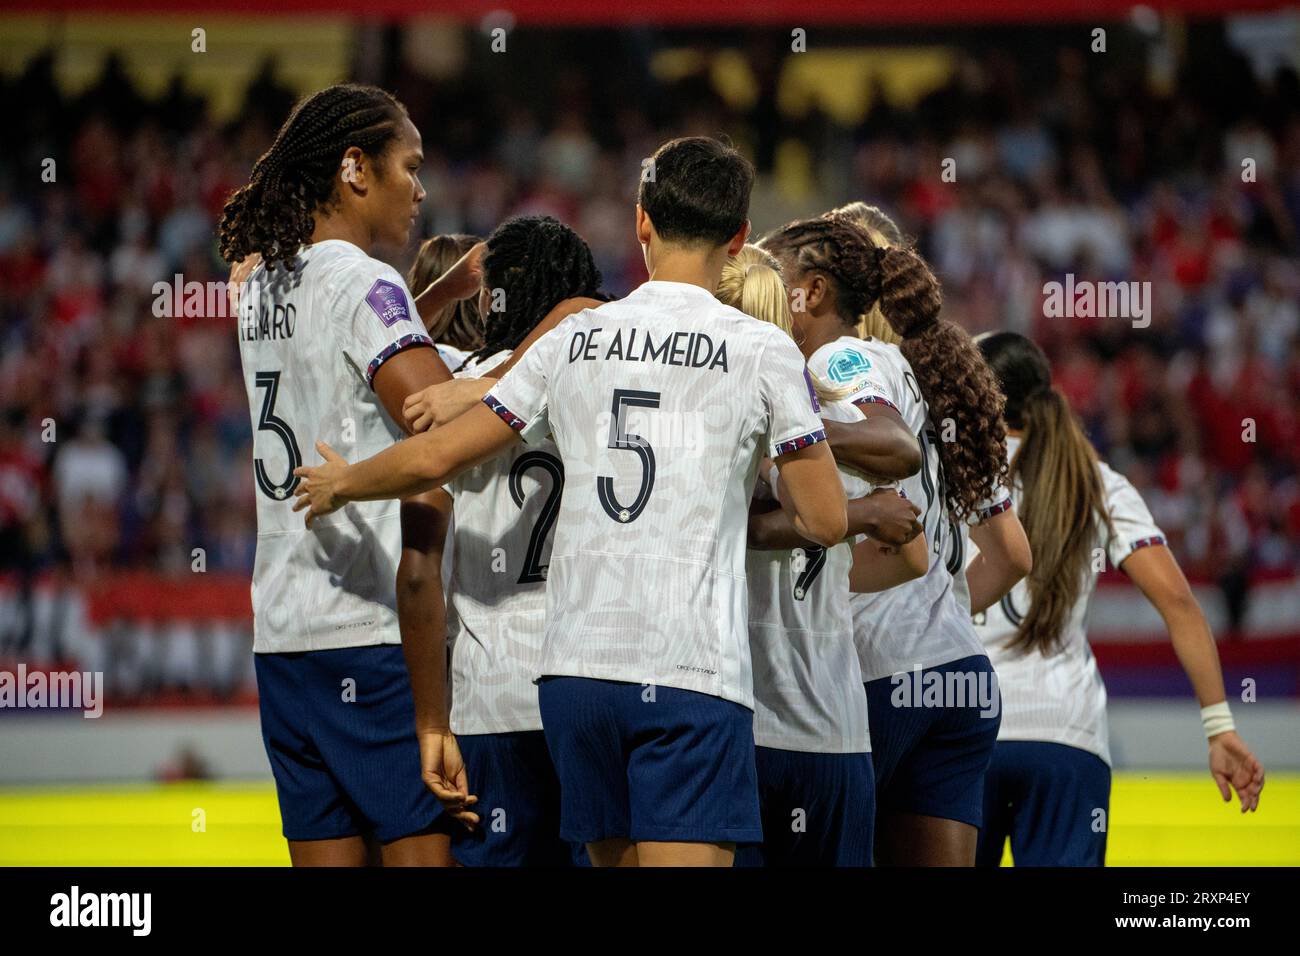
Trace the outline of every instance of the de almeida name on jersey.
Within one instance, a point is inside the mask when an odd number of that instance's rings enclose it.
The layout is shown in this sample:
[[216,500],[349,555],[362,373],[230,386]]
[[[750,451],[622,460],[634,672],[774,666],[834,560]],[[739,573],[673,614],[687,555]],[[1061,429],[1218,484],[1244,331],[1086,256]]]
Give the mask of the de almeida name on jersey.
[[710,336],[703,332],[676,331],[661,334],[657,340],[651,332],[632,326],[626,329],[618,328],[611,337],[606,329],[575,330],[569,341],[569,362],[619,359],[623,361],[642,362],[657,362],[667,365],[711,370],[720,368],[723,373],[728,372],[726,340],[716,346]]

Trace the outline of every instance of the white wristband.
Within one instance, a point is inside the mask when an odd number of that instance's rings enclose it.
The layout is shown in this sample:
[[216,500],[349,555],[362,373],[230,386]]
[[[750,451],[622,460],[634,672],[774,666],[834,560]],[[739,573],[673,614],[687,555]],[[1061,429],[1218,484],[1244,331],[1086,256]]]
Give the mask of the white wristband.
[[1235,726],[1228,703],[1226,701],[1201,708],[1201,717],[1204,730],[1207,739],[1222,733],[1234,730]]

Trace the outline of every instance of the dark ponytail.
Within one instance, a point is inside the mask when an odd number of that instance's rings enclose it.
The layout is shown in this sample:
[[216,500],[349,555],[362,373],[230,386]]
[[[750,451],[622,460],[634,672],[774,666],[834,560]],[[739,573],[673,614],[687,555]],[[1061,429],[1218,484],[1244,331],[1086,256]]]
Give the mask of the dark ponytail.
[[280,263],[290,270],[300,247],[309,241],[314,227],[314,213],[331,203],[345,150],[355,146],[371,157],[379,157],[397,135],[406,110],[391,94],[373,87],[345,83],[326,88],[299,102],[282,126],[270,148],[255,163],[248,183],[229,197],[219,225],[220,255],[232,264],[258,252],[269,269]]
[[1051,654],[1059,647],[1063,630],[1088,572],[1091,550],[1098,542],[1101,523],[1109,527],[1103,488],[1094,451],[1064,398],[1051,384],[1050,366],[1044,354],[1032,341],[1016,333],[1002,332],[981,336],[978,342],[1006,397],[1006,421],[1024,434],[1010,468],[1010,478],[1021,488],[1018,512],[1035,560],[1028,581],[1031,604],[1010,647]]

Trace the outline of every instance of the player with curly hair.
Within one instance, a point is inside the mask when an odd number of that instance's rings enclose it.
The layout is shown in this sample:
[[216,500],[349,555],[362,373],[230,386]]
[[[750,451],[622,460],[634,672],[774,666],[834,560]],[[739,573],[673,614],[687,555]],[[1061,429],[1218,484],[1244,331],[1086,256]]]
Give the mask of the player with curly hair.
[[451,864],[448,822],[421,778],[421,763],[452,786],[462,768],[448,724],[444,650],[436,621],[441,617],[440,554],[433,547],[426,501],[360,503],[306,531],[291,510],[304,441],[321,434],[359,454],[375,454],[403,436],[401,408],[408,394],[450,377],[412,305],[412,297],[399,272],[370,255],[375,246],[403,247],[425,193],[416,174],[422,160],[421,137],[394,96],[373,87],[345,84],[318,91],[297,104],[243,186],[228,200],[220,225],[220,254],[249,277],[238,305],[238,338],[253,427],[258,535],[252,590],[255,657],[264,741],[276,781],[284,832],[294,865],[362,865],[369,857],[367,842],[379,842],[385,864]]
[[[930,564],[923,577],[881,592],[853,595],[854,632],[868,700],[877,796],[876,861],[883,864],[973,865],[982,806],[983,778],[998,728],[998,699],[992,666],[972,627],[962,592],[959,522],[986,519],[1009,510],[1009,498],[1001,485],[1006,466],[1002,400],[995,380],[965,332],[940,318],[941,293],[929,267],[911,247],[879,244],[849,215],[830,214],[789,224],[761,243],[779,259],[790,287],[799,341],[814,376],[854,388],[849,399],[869,416],[899,417],[921,443],[925,462],[919,474],[902,482],[904,492],[921,506]],[[901,342],[897,347],[855,335],[859,319],[877,307]]]

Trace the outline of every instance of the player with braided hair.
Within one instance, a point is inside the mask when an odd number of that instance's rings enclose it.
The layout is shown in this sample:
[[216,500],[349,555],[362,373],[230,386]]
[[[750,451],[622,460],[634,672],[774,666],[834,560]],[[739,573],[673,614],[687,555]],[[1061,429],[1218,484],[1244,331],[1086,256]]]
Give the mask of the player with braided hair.
[[[404,414],[409,427],[416,432],[447,423],[481,401],[488,388],[518,362],[529,347],[568,315],[585,307],[578,299],[606,299],[598,290],[602,279],[586,243],[567,226],[550,216],[529,216],[510,219],[497,228],[485,246],[480,267],[482,282],[477,292],[479,313],[485,319],[484,342],[468,359],[477,363],[475,375],[436,385],[407,398]],[[502,361],[491,363],[480,361],[502,352],[507,353]],[[540,304],[551,303],[540,319],[534,318]],[[573,303],[564,303],[571,296],[577,297]]]
[[482,360],[503,350],[514,350],[550,311],[563,300],[574,297],[604,300],[599,294],[601,275],[587,245],[572,229],[550,216],[526,216],[508,220],[497,228],[489,239],[483,261],[483,284],[479,301],[480,313],[486,317],[483,345],[469,357],[471,361]]
[[[866,232],[870,241],[878,247],[904,247],[909,243],[896,223],[880,208],[861,201],[855,201],[833,210],[832,213],[847,217]],[[871,309],[859,318],[857,329],[859,338],[874,337],[886,343],[896,345],[901,344],[901,338],[893,330],[882,314],[878,300]]]
[[547,580],[547,622],[539,672],[538,697],[547,744],[561,783],[561,836],[585,843],[594,865],[730,865],[736,844],[762,839],[755,770],[744,567],[748,508],[760,459],[766,454],[775,464],[798,531],[815,544],[831,548],[847,530],[844,493],[805,379],[805,362],[788,336],[719,302],[714,296],[725,263],[746,242],[753,167],[729,145],[701,136],[664,143],[649,162],[656,175],[641,180],[635,222],[650,279],[625,298],[567,316],[494,385],[479,405],[444,426],[352,464],[320,442],[326,465],[300,468],[299,504],[309,523],[350,508],[350,502],[381,500],[443,485],[523,439],[533,444],[550,435],[559,449],[566,477]]
[[[968,337],[938,317],[941,300],[937,281],[912,248],[877,245],[851,217],[832,214],[789,224],[762,243],[779,258],[791,289],[797,329],[811,372],[834,383],[853,385],[851,399],[865,414],[899,416],[921,443],[925,461],[919,474],[901,483],[906,495],[926,508],[922,520],[929,549],[928,569],[922,577],[879,593],[853,594],[855,640],[867,692],[877,790],[877,863],[972,865],[982,810],[983,778],[997,731],[999,707],[992,667],[971,625],[963,588],[958,521],[992,518],[1010,507],[1000,480],[1005,431],[995,382]],[[901,348],[854,335],[858,318],[878,307],[903,342]],[[970,695],[927,698],[911,688],[934,685],[972,690]]]
[[430,788],[435,784],[452,786],[464,767],[448,725],[443,638],[437,515],[424,500],[359,504],[306,531],[290,511],[306,437],[325,434],[362,454],[377,453],[403,436],[401,406],[410,393],[451,377],[411,305],[412,297],[399,272],[369,255],[375,246],[403,247],[424,193],[416,173],[422,160],[420,137],[400,103],[382,89],[346,84],[323,89],[300,102],[226,208],[220,226],[220,253],[249,276],[238,304],[238,335],[254,433],[258,536],[253,579],[254,647],[264,741],[276,781],[284,832],[294,865],[362,865],[368,860],[367,840],[380,843],[385,864],[451,864],[449,824]]
[[[419,137],[400,103],[384,90],[353,84],[339,84],[301,100],[284,123],[271,146],[255,163],[248,183],[236,191],[226,203],[219,227],[221,257],[235,263],[257,252],[269,269],[279,265],[291,270],[299,248],[310,241],[317,226],[317,211],[334,211],[350,219],[373,242],[388,239],[404,245],[412,216],[411,182],[403,190],[381,191],[379,196],[367,196],[364,220],[359,215],[360,207],[337,189],[340,178],[365,193],[367,178],[384,181],[385,159],[405,160],[412,147],[418,153]],[[394,163],[390,169],[400,177],[402,166]]]
[[[975,543],[978,555],[963,572],[953,575],[958,597],[976,614],[1002,599],[1025,574],[1027,536],[1013,510],[980,514],[973,521],[955,522],[950,553],[965,553],[964,541],[967,536]],[[896,223],[879,207],[857,200],[831,212],[843,216],[865,231],[870,242],[878,248],[906,249],[911,245]],[[893,328],[882,310],[882,302],[878,298],[859,319],[857,327],[860,338],[870,341],[874,339],[886,345],[901,346],[905,340]],[[923,382],[921,393],[928,396]],[[955,338],[965,340],[960,332]]]
[[[452,674],[451,725],[466,762],[467,778],[453,790],[438,792],[445,808],[467,826],[453,832],[453,855],[462,866],[567,865],[585,860],[584,848],[559,838],[560,785],[543,734],[535,684],[546,620],[546,575],[552,547],[552,530],[564,485],[564,469],[554,442],[546,438],[531,446],[516,445],[498,457],[462,475],[431,495],[434,506],[447,515],[452,529],[447,551],[454,554],[447,597],[447,628]],[[471,355],[457,375],[471,380],[501,365],[533,329],[552,313],[565,315],[601,304],[600,275],[584,240],[552,217],[529,216],[507,220],[489,236],[482,260],[481,312],[486,316],[485,345]]]

